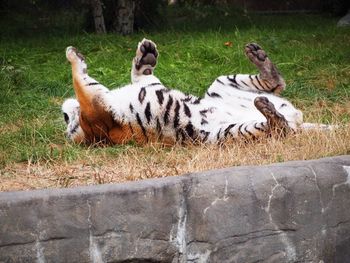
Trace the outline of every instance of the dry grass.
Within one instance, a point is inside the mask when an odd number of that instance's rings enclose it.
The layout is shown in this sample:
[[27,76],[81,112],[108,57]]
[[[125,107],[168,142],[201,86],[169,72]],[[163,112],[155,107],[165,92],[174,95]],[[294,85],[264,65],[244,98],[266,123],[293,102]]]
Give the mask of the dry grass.
[[350,127],[346,126],[331,132],[305,132],[291,135],[284,139],[279,140],[270,138],[250,143],[239,142],[222,145],[207,145],[183,147],[179,146],[168,148],[156,145],[151,145],[144,147],[130,147],[115,156],[101,154],[94,158],[87,151],[86,159],[70,163],[55,162],[43,163],[19,163],[6,166],[1,172],[2,181],[0,191],[26,190],[55,187],[72,187],[80,185],[87,185],[141,180],[147,178],[155,178],[178,175],[212,169],[243,165],[258,165],[293,160],[300,160],[311,159],[334,155],[346,154],[350,153]]

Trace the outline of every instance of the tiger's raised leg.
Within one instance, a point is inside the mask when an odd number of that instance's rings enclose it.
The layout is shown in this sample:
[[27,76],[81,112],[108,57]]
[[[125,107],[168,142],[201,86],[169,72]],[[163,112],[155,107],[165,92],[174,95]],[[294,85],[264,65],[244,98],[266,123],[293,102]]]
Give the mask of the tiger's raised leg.
[[109,131],[115,126],[115,122],[112,117],[112,116],[105,108],[103,101],[105,95],[109,93],[109,90],[87,74],[87,66],[84,58],[82,54],[78,52],[76,48],[72,47],[68,47],[66,50],[66,56],[72,67],[72,71],[73,83],[75,94],[80,106],[79,124],[84,132],[85,138],[86,141],[92,143],[99,141],[109,141]]
[[152,81],[160,80],[153,76],[153,72],[157,63],[158,52],[156,46],[156,44],[152,41],[144,38],[140,43],[139,41],[136,51],[136,55],[132,61],[131,78],[132,83],[136,83],[148,79]]
[[277,68],[271,61],[264,50],[258,45],[254,43],[250,43],[245,46],[245,53],[251,62],[256,65],[260,72],[257,76],[256,81],[259,83],[260,80],[260,86],[264,87],[264,91],[271,92],[277,94],[284,90],[285,86],[286,86],[285,82],[283,78],[277,69]]
[[223,76],[218,77],[211,86],[208,91],[208,96],[212,93],[221,95],[222,86],[231,87],[241,90],[249,91],[264,92],[279,94],[285,87],[285,82],[275,66],[268,57],[263,49],[255,43],[245,45],[245,52],[250,61],[254,63],[257,67],[259,69],[260,73],[256,75],[244,74],[239,74]]

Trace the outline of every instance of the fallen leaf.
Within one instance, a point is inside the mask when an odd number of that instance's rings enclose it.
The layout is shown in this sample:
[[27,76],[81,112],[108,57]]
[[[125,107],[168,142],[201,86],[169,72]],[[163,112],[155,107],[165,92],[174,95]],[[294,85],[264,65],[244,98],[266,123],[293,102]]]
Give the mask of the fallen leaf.
[[232,47],[233,45],[234,44],[230,41],[228,41],[223,44],[228,47]]

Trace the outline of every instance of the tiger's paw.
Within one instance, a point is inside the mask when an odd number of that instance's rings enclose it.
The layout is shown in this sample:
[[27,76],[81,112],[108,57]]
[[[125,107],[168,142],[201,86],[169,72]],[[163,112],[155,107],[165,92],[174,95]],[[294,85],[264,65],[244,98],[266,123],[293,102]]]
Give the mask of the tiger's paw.
[[135,69],[144,75],[148,75],[152,74],[157,62],[158,52],[156,46],[156,44],[152,41],[144,38],[140,43],[139,41],[138,47],[136,51],[136,55],[134,59],[134,63]]
[[80,53],[78,51],[75,47],[70,46],[66,48],[66,57],[68,61],[72,63],[79,62],[85,62],[85,60],[84,56]]
[[264,63],[268,57],[266,53],[258,44],[254,43],[250,43],[245,46],[245,52],[248,57],[252,62],[253,63],[259,67],[263,67],[264,65]]
[[260,76],[263,81],[267,82],[266,84],[270,89],[270,91],[279,94],[285,87],[285,82],[275,66],[268,57],[266,53],[258,44],[254,43],[250,43],[245,46],[245,52],[247,56],[252,63],[256,65],[260,72]]
[[275,108],[273,104],[266,97],[262,96],[255,98],[254,103],[255,107],[264,115],[267,120],[267,123],[271,133],[275,132],[279,135],[285,136],[290,129],[288,123],[283,115],[278,112]]
[[87,65],[86,65],[84,56],[80,53],[78,51],[75,47],[70,46],[66,48],[66,56],[67,60],[71,63],[73,71],[73,74],[80,74],[85,75],[87,72]]

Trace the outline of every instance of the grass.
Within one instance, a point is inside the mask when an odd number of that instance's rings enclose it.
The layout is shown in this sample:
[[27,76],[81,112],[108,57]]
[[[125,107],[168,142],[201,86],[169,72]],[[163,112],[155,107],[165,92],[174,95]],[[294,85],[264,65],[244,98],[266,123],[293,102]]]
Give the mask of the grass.
[[[214,14],[206,10],[196,13],[195,19],[190,19],[186,12],[180,20],[178,13],[164,28],[137,33],[127,38],[111,34],[103,36],[85,33],[73,34],[38,33],[32,36],[28,35],[20,36],[3,35],[0,44],[0,190],[16,190],[104,183],[181,174],[187,172],[237,165],[269,163],[297,159],[307,159],[339,154],[346,154],[350,152],[348,127],[334,133],[309,135],[305,134],[294,135],[282,141],[268,140],[251,145],[235,144],[224,147],[210,146],[164,148],[160,146],[139,147],[130,145],[99,148],[74,145],[66,141],[64,134],[64,124],[59,107],[64,99],[73,95],[70,67],[64,56],[65,46],[72,45],[78,47],[87,58],[90,74],[110,88],[118,87],[129,82],[131,61],[137,42],[144,37],[154,40],[158,45],[161,56],[155,73],[165,85],[201,96],[213,80],[219,75],[231,73],[255,73],[255,69],[243,55],[243,46],[249,42],[258,42],[265,48],[284,76],[287,82],[287,90],[282,94],[303,110],[305,121],[347,124],[350,120],[350,47],[350,29],[336,27],[336,19],[321,15],[286,15],[282,16],[242,15],[226,10],[216,10]],[[232,47],[223,45],[228,41],[232,41]]]

